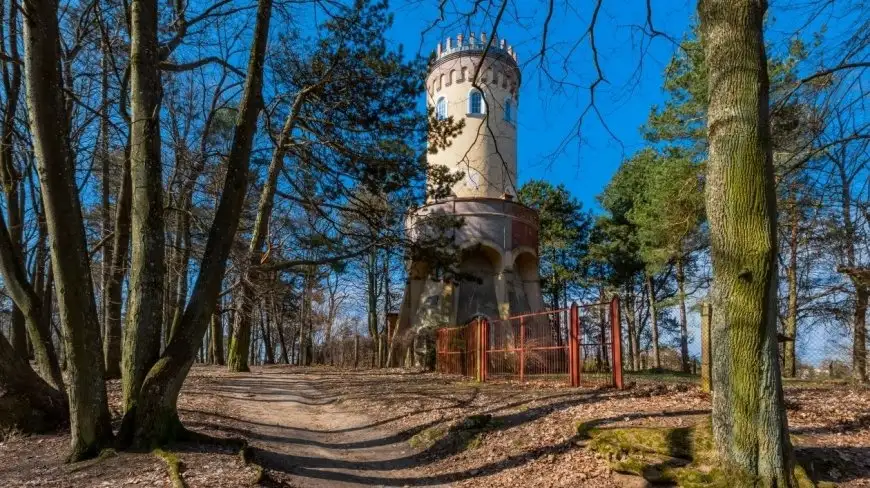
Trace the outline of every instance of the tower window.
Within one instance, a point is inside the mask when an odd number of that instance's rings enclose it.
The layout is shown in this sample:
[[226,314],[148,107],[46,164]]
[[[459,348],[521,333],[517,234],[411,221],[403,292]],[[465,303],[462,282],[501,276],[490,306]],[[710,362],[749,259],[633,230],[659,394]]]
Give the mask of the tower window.
[[439,120],[443,120],[447,118],[447,102],[445,97],[441,97],[437,100],[436,107],[436,118]]
[[484,110],[483,95],[478,91],[474,90],[469,94],[468,111],[469,114],[483,114]]
[[508,122],[514,122],[515,120],[514,106],[513,102],[511,98],[506,98],[504,104],[504,120]]

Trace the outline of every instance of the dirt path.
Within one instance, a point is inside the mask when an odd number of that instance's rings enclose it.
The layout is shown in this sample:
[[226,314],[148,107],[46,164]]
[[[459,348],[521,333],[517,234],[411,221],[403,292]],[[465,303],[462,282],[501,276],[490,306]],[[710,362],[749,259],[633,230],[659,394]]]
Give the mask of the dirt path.
[[272,480],[286,486],[317,487],[402,486],[410,485],[447,486],[436,481],[426,482],[425,475],[415,469],[418,459],[405,437],[398,436],[363,414],[349,411],[327,386],[327,378],[314,374],[280,374],[261,370],[254,373],[217,379],[213,391],[226,409],[233,411],[238,431],[251,440],[256,461],[268,469]]

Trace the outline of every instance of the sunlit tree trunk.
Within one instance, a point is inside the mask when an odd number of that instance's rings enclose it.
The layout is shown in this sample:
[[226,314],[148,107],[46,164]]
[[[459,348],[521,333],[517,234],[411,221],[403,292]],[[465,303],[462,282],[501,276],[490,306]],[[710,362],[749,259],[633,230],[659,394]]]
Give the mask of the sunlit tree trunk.
[[50,237],[52,262],[68,367],[68,392],[70,407],[71,447],[70,460],[76,460],[95,455],[113,440],[106,394],[98,317],[93,293],[90,264],[72,154],[69,147],[68,120],[63,95],[63,84],[59,70],[59,51],[58,4],[53,0],[30,0],[23,3],[23,13],[25,60],[25,81],[30,127],[45,209],[46,225]]
[[710,230],[712,266],[714,279],[712,291],[713,423],[714,437],[721,464],[731,475],[731,482],[737,486],[793,487],[793,458],[788,433],[777,352],[776,312],[777,284],[776,201],[768,116],[768,96],[769,84],[763,35],[764,1],[742,0],[700,0],[699,5],[700,30],[709,72],[708,138],[709,150],[706,198]]

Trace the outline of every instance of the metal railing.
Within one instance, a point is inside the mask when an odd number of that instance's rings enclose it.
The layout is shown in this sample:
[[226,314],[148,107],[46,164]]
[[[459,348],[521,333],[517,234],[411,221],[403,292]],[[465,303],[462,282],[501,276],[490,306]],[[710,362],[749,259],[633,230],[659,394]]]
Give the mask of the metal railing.
[[575,303],[569,308],[520,315],[498,320],[478,319],[464,326],[439,328],[436,335],[436,368],[439,372],[473,377],[480,381],[499,379],[526,381],[532,379],[567,379],[572,386],[584,384],[610,385],[622,388],[621,334],[619,314],[619,298],[615,298],[608,302],[579,305]]

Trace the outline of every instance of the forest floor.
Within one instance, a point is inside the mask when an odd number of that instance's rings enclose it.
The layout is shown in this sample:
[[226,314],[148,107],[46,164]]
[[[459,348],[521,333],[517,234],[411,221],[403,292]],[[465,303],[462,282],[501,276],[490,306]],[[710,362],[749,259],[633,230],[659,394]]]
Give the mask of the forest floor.
[[[692,383],[642,378],[623,392],[604,388],[568,388],[559,383],[475,383],[439,374],[389,370],[372,371],[276,366],[256,368],[249,374],[230,374],[222,367],[194,366],[179,402],[183,422],[193,430],[217,437],[245,438],[250,444],[246,462],[231,445],[182,443],[165,448],[179,458],[183,482],[190,487],[284,486],[289,487],[349,487],[354,486],[595,487],[642,486],[637,479],[612,472],[607,461],[587,450],[576,432],[578,423],[593,421],[604,425],[690,426],[709,415],[710,399]],[[870,486],[870,391],[839,384],[788,384],[786,394],[789,422],[800,461],[818,478],[847,487]],[[63,463],[69,435],[13,436],[0,443],[0,486],[80,487],[172,486],[163,460],[151,453],[109,452],[97,460],[70,465]],[[117,420],[120,397],[117,383],[110,383],[110,400]]]

